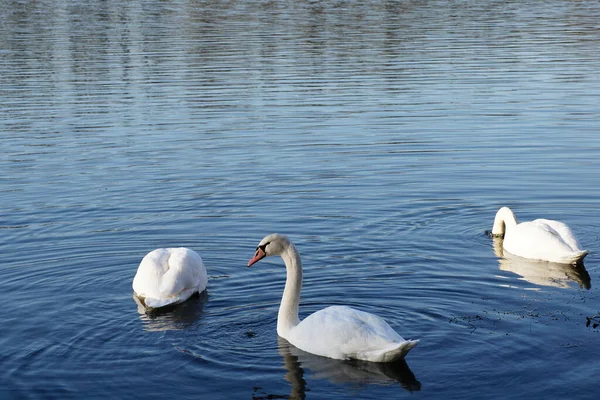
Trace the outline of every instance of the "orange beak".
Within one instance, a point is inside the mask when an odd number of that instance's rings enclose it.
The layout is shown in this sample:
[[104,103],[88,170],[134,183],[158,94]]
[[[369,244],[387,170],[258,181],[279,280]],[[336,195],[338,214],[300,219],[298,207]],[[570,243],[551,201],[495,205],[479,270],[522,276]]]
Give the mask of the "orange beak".
[[251,266],[266,256],[266,255],[265,251],[260,248],[257,248],[257,249],[254,256],[250,259],[247,265],[247,267],[250,267]]

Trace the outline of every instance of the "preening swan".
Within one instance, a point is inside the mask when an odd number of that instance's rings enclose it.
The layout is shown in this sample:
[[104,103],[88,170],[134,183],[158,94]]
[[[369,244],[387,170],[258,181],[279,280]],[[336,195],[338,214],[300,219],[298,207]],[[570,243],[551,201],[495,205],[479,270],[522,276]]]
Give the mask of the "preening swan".
[[402,358],[420,341],[416,340],[405,340],[397,333],[381,318],[375,315],[343,306],[332,306],[313,313],[302,321],[299,320],[298,312],[300,295],[302,284],[302,268],[299,253],[287,237],[279,234],[271,234],[262,239],[257,248],[254,256],[248,263],[248,267],[267,256],[280,255],[284,262],[287,270],[286,282],[279,310],[277,324],[277,333],[296,347],[310,353],[335,359],[355,359],[376,362],[391,362]]
[[207,283],[207,273],[201,258],[195,251],[185,248],[161,248],[148,253],[142,260],[139,266],[132,285],[136,296],[141,300],[146,307],[153,308],[158,308],[183,302],[192,296],[196,292],[200,293],[205,290]]
[[567,264],[579,263],[588,254],[588,250],[582,250],[575,236],[567,225],[558,221],[543,219],[537,219],[533,221],[518,223],[513,212],[507,207],[502,207],[496,214],[492,230],[492,236],[503,237],[503,247],[505,251],[514,255],[528,259]]

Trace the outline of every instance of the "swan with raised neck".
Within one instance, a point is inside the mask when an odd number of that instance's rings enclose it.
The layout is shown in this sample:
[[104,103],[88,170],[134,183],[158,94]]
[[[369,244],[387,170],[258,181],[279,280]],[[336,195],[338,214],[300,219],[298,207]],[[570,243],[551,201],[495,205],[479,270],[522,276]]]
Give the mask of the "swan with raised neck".
[[514,213],[507,207],[501,207],[496,214],[492,230],[492,236],[503,238],[502,244],[503,250],[513,255],[529,259],[564,264],[570,264],[582,262],[588,251],[582,249],[574,234],[568,226],[562,222],[553,220],[541,219],[518,223]]
[[298,312],[302,281],[302,265],[299,253],[294,245],[286,236],[279,234],[271,234],[261,240],[254,255],[248,263],[248,268],[266,256],[280,255],[286,266],[286,282],[278,314],[277,333],[296,347],[310,353],[336,359],[356,359],[377,362],[390,362],[404,357],[408,351],[418,344],[419,340],[405,340],[398,334],[382,319],[375,315],[344,306],[332,306],[318,311],[300,321]]
[[277,328],[278,335],[285,338],[290,330],[300,323],[299,316],[299,302],[302,285],[302,266],[300,256],[294,245],[289,240],[285,235],[273,234],[264,238],[257,248],[255,255],[248,263],[248,267],[255,263],[266,256],[273,255],[280,255],[286,266],[286,282],[278,313]]

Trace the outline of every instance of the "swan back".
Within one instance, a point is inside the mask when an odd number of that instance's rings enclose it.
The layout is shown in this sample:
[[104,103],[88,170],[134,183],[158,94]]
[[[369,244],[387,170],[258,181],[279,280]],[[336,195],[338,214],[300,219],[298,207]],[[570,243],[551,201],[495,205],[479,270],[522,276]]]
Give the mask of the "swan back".
[[142,260],[135,275],[132,286],[136,295],[144,300],[147,307],[157,308],[186,301],[193,293],[205,291],[207,283],[207,273],[201,258],[195,251],[185,248],[161,248],[148,253]]
[[570,264],[580,262],[588,253],[588,251],[581,249],[571,230],[564,224],[557,221],[540,219],[529,222],[524,222],[518,225],[514,231],[505,236],[503,245],[505,250],[514,255],[530,259],[566,264]]
[[357,359],[378,362],[390,362],[404,357],[408,351],[418,344],[418,340],[406,341],[384,320],[376,315],[358,310],[345,306],[331,306],[311,314],[290,331],[284,338],[296,346],[311,353],[336,359]]
[[570,247],[572,251],[576,252],[582,250],[580,244],[571,230],[567,225],[559,221],[544,219],[537,219],[532,222],[541,226],[545,225],[550,229],[554,230],[558,236],[563,240],[566,245]]

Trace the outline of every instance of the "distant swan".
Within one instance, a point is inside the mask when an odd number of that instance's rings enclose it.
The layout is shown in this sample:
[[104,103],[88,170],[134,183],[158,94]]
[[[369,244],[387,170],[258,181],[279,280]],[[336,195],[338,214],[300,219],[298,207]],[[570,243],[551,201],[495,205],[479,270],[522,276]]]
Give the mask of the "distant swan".
[[253,257],[248,263],[249,267],[266,256],[280,255],[286,265],[287,277],[278,315],[277,326],[277,333],[296,347],[310,353],[335,359],[355,359],[376,362],[391,362],[402,358],[420,341],[416,340],[405,340],[397,333],[381,318],[375,315],[343,306],[332,306],[315,312],[300,322],[298,314],[299,302],[302,283],[302,268],[299,253],[287,237],[279,234],[271,234],[261,240]]
[[153,308],[158,308],[180,303],[188,299],[195,293],[200,293],[204,291],[207,285],[207,273],[201,258],[195,251],[185,248],[161,248],[148,253],[142,260],[139,266],[132,285],[136,296],[141,300],[146,307]]
[[491,235],[504,238],[503,247],[505,251],[514,255],[528,259],[567,264],[580,263],[589,252],[586,250],[582,250],[575,236],[566,224],[558,221],[543,219],[537,219],[533,221],[518,223],[513,212],[507,207],[502,207],[496,214]]

